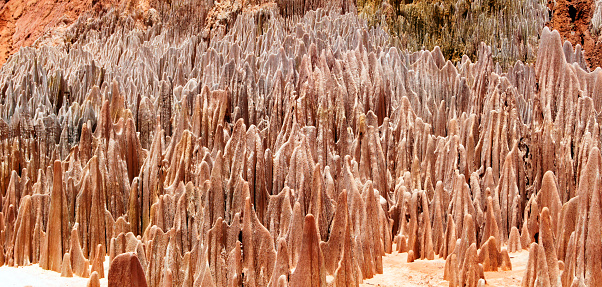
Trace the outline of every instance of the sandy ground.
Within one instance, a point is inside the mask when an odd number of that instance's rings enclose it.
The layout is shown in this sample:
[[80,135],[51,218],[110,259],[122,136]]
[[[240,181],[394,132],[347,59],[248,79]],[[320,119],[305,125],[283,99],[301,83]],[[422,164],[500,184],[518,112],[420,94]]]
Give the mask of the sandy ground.
[[[407,253],[400,253],[394,252],[383,257],[383,274],[379,274],[372,278],[365,281],[360,285],[364,287],[371,286],[399,286],[403,287],[408,286],[449,286],[449,282],[443,279],[445,263],[445,259],[427,260],[417,260],[412,263],[407,263]],[[528,251],[524,250],[519,253],[509,254],[512,265],[512,271],[485,272],[485,278],[487,282],[487,286],[520,286],[528,260]]]
[[[372,278],[364,281],[360,286],[402,286],[449,286],[448,281],[443,280],[445,259],[427,260],[417,260],[412,263],[407,263],[407,253],[400,253],[394,252],[383,257],[383,268],[384,274],[379,274]],[[41,269],[37,264],[24,267],[12,267],[4,266],[0,267],[0,286],[12,287],[39,286],[49,287],[70,286],[87,286],[88,279],[75,276],[71,278],[60,277],[60,273]],[[522,252],[510,254],[513,271],[485,272],[485,277],[488,286],[520,286],[521,281],[528,261],[528,251],[524,250]],[[107,286],[108,262],[107,256],[104,264],[105,278],[100,280],[102,287]]]
[[[4,266],[0,267],[0,286],[7,287],[23,287],[27,286],[36,287],[54,287],[71,286],[76,287],[87,286],[89,279],[76,276],[70,278],[60,277],[60,273],[41,269],[37,263],[26,267],[12,267]],[[107,278],[109,265],[108,264],[108,256],[107,256],[104,263],[105,278],[100,279],[101,286],[104,287],[108,285]]]

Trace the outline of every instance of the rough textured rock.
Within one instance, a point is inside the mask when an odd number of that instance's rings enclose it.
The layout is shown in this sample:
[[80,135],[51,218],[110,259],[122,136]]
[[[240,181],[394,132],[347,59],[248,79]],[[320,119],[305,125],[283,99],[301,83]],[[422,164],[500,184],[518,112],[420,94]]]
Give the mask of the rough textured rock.
[[309,213],[305,218],[303,226],[303,235],[301,247],[301,253],[295,269],[290,278],[290,286],[326,286],[326,270],[324,266],[324,258],[321,250],[319,246],[319,242],[318,233],[316,229],[316,224],[314,216]]
[[483,266],[484,272],[491,271],[497,271],[501,264],[501,258],[500,253],[498,250],[497,241],[496,243],[495,237],[492,236],[484,243],[479,251],[478,256],[478,260]]
[[70,253],[71,264],[74,274],[78,276],[87,278],[90,274],[89,267],[89,262],[84,256],[81,249],[79,241],[79,237],[77,227],[78,229],[78,224],[76,223],[71,232],[69,255]]
[[111,286],[147,286],[145,275],[139,260],[135,253],[128,252],[116,256],[111,263],[108,273],[108,284]]
[[[592,69],[600,65],[602,48],[600,42],[596,37],[600,35],[600,16],[601,9],[599,1],[591,0],[587,1],[560,1],[549,6],[551,10],[551,19],[549,26],[559,31],[563,38],[567,40],[566,45],[571,46],[571,51],[573,45],[578,46],[577,50],[584,58],[580,64],[584,68],[588,67]],[[584,64],[586,59],[589,65]],[[581,48],[585,49],[582,53]]]
[[100,287],[100,278],[97,272],[95,270],[91,275],[87,285],[87,287]]
[[73,277],[73,272],[72,270],[70,257],[69,253],[65,253],[63,257],[61,271],[61,277]]
[[508,244],[508,252],[512,253],[514,252],[518,252],[522,249],[519,232],[517,228],[513,227],[511,230],[509,237]]
[[508,253],[529,248],[529,269],[523,281],[528,287],[538,282],[567,286],[577,282],[596,286],[600,230],[600,109],[600,69],[589,72],[579,64],[579,51],[563,44],[559,34],[544,27],[535,64],[518,62],[506,70],[496,64],[491,46],[479,45],[477,60],[446,61],[440,48],[409,53],[399,50],[388,33],[363,21],[352,11],[351,2],[244,2],[203,3],[182,2],[181,20],[208,16],[202,27],[175,24],[168,8],[142,16],[144,26],[118,8],[100,11],[97,20],[78,19],[68,30],[72,43],[68,46],[25,47],[9,58],[0,73],[0,263],[19,266],[37,263],[43,268],[90,278],[94,283],[104,275],[103,264],[107,253],[112,267],[128,255],[138,271],[121,274],[152,286],[323,286],[329,284],[357,286],[363,280],[383,272],[382,256],[395,250],[408,253],[408,261],[445,258],[445,278],[453,286],[482,284],[485,271],[511,269]]
[[53,167],[53,185],[51,196],[51,205],[49,215],[46,239],[45,246],[46,244],[47,259],[43,260],[42,268],[58,272],[61,272],[61,265],[63,254],[62,250],[63,244],[62,242],[63,238],[63,215],[64,217],[63,210],[62,169],[60,161],[55,161]]
[[96,272],[98,273],[100,278],[104,278],[104,266],[105,256],[106,254],[104,250],[104,246],[100,244],[96,247],[92,261],[91,267],[91,271],[92,273]]

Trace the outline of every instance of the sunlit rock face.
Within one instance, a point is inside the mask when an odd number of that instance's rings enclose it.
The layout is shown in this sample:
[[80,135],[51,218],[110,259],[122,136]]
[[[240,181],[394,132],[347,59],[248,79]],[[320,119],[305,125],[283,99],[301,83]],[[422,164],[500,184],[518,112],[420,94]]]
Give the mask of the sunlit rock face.
[[[511,270],[508,252],[529,249],[529,263],[522,284],[529,287],[540,281],[555,286],[576,284],[597,285],[601,244],[600,113],[602,102],[602,73],[584,71],[582,51],[562,42],[558,32],[543,28],[535,65],[518,62],[506,71],[494,62],[490,48],[482,43],[475,63],[465,56],[458,63],[447,62],[439,49],[409,53],[396,49],[388,32],[369,26],[354,13],[354,4],[340,1],[324,9],[321,3],[292,1],[290,14],[281,4],[247,3],[227,21],[199,32],[161,22],[160,13],[142,29],[131,16],[111,10],[96,21],[79,21],[70,28],[71,44],[20,49],[0,70],[0,194],[0,263],[16,267],[38,262],[43,269],[89,278],[92,287],[104,276],[103,258],[110,256],[109,278],[130,278],[141,286],[353,286],[383,271],[382,256],[395,250],[408,253],[408,260],[445,258],[445,278],[453,286],[482,284],[485,271]],[[132,274],[110,272],[112,266],[129,265]]]

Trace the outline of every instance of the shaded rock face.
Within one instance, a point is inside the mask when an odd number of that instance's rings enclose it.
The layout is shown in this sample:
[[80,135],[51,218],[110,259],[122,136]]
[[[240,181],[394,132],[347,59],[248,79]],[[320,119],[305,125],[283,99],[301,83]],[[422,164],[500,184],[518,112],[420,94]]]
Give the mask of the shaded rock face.
[[382,256],[395,250],[409,253],[408,260],[446,258],[445,278],[454,286],[483,284],[485,271],[511,269],[508,252],[530,249],[529,268],[523,282],[529,287],[537,282],[567,286],[577,282],[594,286],[598,284],[600,237],[600,150],[601,70],[586,73],[574,59],[573,48],[561,42],[559,33],[543,29],[536,65],[517,63],[506,72],[494,64],[490,47],[480,45],[478,61],[446,62],[439,48],[407,54],[389,45],[391,40],[385,31],[369,27],[353,13],[340,14],[338,9],[316,9],[305,1],[309,12],[285,19],[276,5],[250,4],[223,30],[211,28],[211,35],[152,22],[147,29],[138,29],[129,15],[109,10],[95,25],[81,21],[71,27],[76,40],[70,47],[23,48],[6,62],[0,74],[0,193],[0,264],[17,265],[39,263],[42,268],[89,278],[92,287],[104,276],[103,258],[109,256],[108,280],[129,280],[150,286],[292,286],[359,285],[362,280],[383,272]]

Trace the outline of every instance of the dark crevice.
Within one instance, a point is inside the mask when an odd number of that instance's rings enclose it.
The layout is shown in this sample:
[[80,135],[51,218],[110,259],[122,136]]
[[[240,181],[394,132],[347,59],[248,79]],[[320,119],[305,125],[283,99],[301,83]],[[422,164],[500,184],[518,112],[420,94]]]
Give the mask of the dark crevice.
[[571,22],[575,22],[577,18],[578,11],[577,10],[573,5],[569,5],[568,10],[569,15],[571,19]]

